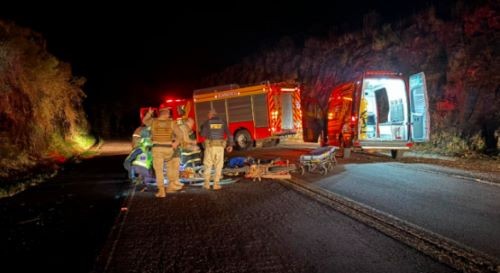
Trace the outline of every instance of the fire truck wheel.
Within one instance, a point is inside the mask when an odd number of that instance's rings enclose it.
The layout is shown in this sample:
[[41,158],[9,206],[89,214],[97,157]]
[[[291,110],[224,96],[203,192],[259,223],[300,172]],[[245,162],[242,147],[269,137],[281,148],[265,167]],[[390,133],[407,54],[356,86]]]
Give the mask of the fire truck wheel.
[[251,136],[249,132],[245,129],[241,129],[243,130],[240,130],[235,133],[234,140],[236,145],[236,149],[239,150],[246,150],[250,149],[253,145],[253,141]]
[[342,135],[341,135],[339,139],[340,147],[340,152],[342,153],[342,157],[346,159],[350,158],[351,154],[351,148],[349,147],[344,147],[346,146],[345,141]]

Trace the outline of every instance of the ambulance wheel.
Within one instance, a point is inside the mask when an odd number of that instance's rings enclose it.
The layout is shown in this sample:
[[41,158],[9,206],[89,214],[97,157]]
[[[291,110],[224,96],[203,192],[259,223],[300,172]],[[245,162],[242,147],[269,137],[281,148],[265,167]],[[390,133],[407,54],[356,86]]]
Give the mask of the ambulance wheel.
[[404,151],[402,150],[393,150],[395,149],[391,150],[391,157],[394,159],[401,159],[403,156]]
[[343,154],[343,158],[348,159],[351,157],[351,148],[348,148],[344,147],[343,150],[344,150]]
[[272,146],[276,146],[280,143],[280,139],[278,138],[276,139],[274,139],[272,144],[274,145]]
[[251,136],[249,132],[245,129],[244,129],[237,131],[235,134],[234,139],[237,151],[238,150],[246,150],[250,149],[253,145],[253,141]]

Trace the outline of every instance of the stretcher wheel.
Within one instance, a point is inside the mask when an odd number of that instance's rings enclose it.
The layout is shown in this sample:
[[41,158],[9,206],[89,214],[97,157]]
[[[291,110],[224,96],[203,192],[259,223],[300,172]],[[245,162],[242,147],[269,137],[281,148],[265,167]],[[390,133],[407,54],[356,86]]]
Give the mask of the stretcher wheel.
[[328,167],[323,164],[321,165],[320,174],[324,176],[325,175],[328,173]]

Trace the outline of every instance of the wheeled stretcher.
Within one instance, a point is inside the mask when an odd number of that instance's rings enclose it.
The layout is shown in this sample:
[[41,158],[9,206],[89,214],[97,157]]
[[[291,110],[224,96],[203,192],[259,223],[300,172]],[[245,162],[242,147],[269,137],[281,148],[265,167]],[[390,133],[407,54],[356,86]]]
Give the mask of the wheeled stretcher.
[[338,147],[334,146],[327,146],[315,149],[309,152],[309,154],[303,155],[300,156],[299,167],[301,175],[304,175],[306,171],[312,173],[317,172],[325,176],[337,163],[335,156]]

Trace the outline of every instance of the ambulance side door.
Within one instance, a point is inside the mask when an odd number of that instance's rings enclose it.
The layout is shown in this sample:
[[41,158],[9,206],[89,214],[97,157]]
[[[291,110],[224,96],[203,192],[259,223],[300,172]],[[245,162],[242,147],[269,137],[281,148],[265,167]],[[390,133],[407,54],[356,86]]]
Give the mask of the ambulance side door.
[[430,122],[429,107],[427,89],[425,75],[422,71],[421,73],[414,74],[409,77],[409,87],[410,105],[411,139],[415,142],[424,142],[429,141],[430,135]]

